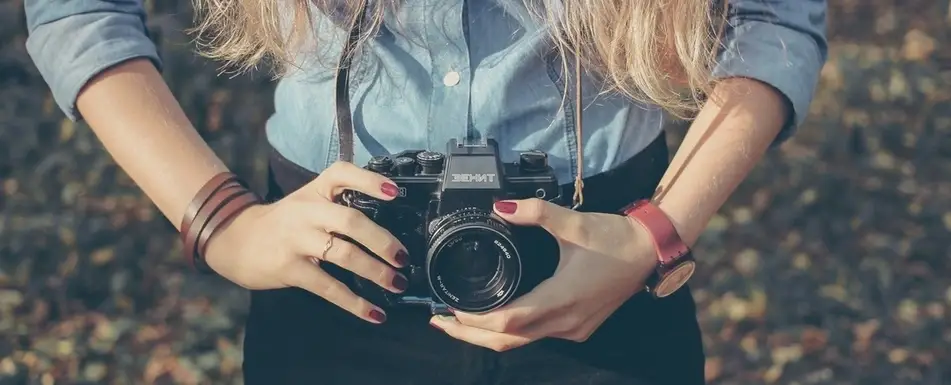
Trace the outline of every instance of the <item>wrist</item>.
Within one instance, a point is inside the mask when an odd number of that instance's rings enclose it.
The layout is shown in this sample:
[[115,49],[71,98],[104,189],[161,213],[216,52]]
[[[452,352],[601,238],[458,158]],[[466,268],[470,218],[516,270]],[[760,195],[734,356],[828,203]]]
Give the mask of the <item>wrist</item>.
[[674,204],[667,200],[653,200],[650,202],[663,212],[675,229],[677,234],[680,238],[688,247],[692,247],[696,242],[706,225],[700,224],[700,220],[695,210],[691,210],[683,205]]
[[248,189],[245,183],[240,181],[234,173],[224,172],[214,176],[200,189],[186,209],[181,226],[181,237],[184,247],[183,251],[190,266],[204,273],[209,273],[213,272],[204,257],[211,237],[221,230],[222,226],[227,224],[248,208],[261,203],[260,198]]
[[222,223],[209,238],[206,243],[206,250],[202,257],[207,265],[212,271],[221,272],[224,264],[234,260],[233,256],[241,250],[243,241],[250,235],[254,233],[253,225],[270,206],[263,204],[255,204],[248,207],[228,220]]
[[656,269],[658,262],[657,251],[654,245],[652,235],[638,220],[629,215],[624,217],[629,222],[632,242],[632,245],[625,255],[629,255],[634,258],[633,262],[635,266],[635,270],[641,274],[638,278],[637,282],[641,282]]
[[625,208],[623,212],[628,219],[633,221],[644,230],[639,236],[648,238],[649,242],[638,242],[652,246],[653,252],[646,253],[654,257],[654,265],[646,279],[645,287],[656,298],[663,298],[669,296],[681,288],[693,274],[696,267],[690,248],[681,238],[669,217],[658,207],[647,200],[640,200]]

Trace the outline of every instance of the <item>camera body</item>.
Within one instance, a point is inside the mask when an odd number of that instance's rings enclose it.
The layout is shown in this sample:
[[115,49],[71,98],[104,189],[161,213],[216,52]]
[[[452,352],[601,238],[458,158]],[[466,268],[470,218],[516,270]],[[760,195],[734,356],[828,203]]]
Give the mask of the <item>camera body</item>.
[[427,305],[433,314],[446,314],[450,308],[471,313],[487,312],[504,305],[552,275],[558,262],[558,245],[550,233],[538,227],[516,226],[506,223],[493,212],[493,204],[500,200],[537,198],[561,204],[561,189],[543,151],[524,151],[517,162],[503,163],[500,158],[497,143],[489,138],[484,145],[464,145],[454,139],[449,141],[446,153],[418,150],[401,152],[392,156],[375,156],[364,168],[387,176],[399,186],[399,195],[392,201],[383,201],[351,190],[341,196],[341,203],[360,211],[380,226],[389,231],[407,247],[410,263],[400,271],[409,279],[409,288],[401,294],[390,293],[370,281],[355,276],[354,291],[380,306]]

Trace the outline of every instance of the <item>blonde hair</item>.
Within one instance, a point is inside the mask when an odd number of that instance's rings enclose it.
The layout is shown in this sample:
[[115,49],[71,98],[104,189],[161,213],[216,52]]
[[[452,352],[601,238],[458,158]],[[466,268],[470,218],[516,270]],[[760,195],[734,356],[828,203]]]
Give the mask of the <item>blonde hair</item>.
[[[566,52],[579,56],[582,67],[598,76],[605,92],[618,92],[636,101],[656,104],[680,118],[697,110],[713,85],[711,71],[719,44],[719,35],[725,18],[720,7],[711,7],[709,0],[522,0],[533,14],[547,24],[555,48],[565,60]],[[225,62],[228,67],[241,71],[253,69],[263,61],[270,62],[277,77],[283,75],[295,62],[300,45],[310,42],[313,36],[320,36],[312,21],[311,6],[341,20],[351,20],[366,0],[194,0],[198,24],[193,32],[197,34],[201,54]],[[375,0],[367,11],[371,25],[360,39],[366,40],[382,22],[385,8],[398,6],[399,0]]]

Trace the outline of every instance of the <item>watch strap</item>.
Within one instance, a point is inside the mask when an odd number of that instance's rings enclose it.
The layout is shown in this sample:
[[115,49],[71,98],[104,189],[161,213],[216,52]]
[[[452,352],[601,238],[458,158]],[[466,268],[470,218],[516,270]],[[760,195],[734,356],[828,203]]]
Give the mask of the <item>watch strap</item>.
[[633,204],[624,210],[624,214],[639,223],[648,233],[656,251],[657,262],[653,271],[645,281],[645,289],[655,298],[663,298],[672,294],[685,284],[694,273],[696,266],[691,250],[678,234],[672,222],[662,210],[647,200],[641,200]]
[[669,217],[659,208],[646,200],[639,200],[624,210],[624,214],[634,219],[649,233],[657,254],[659,264],[668,266],[673,264],[690,254],[691,250],[681,238]]

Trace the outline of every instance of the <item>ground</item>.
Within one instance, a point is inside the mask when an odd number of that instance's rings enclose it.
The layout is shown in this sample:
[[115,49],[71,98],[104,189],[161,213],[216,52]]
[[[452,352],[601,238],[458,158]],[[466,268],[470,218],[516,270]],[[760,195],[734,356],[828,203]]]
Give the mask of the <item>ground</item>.
[[[708,354],[707,373],[710,384],[951,384],[951,237],[951,102],[951,55],[947,54],[949,13],[948,1],[902,0],[834,0],[829,19],[830,54],[809,119],[792,140],[769,154],[712,222],[697,247],[701,275],[693,282]],[[246,293],[221,280],[196,277],[185,269],[172,227],[109,158],[87,127],[65,120],[26,52],[21,0],[0,0],[0,385],[39,384],[240,384],[242,321],[246,311]],[[216,150],[235,170],[261,186],[265,168],[261,142],[263,124],[272,106],[268,76],[216,77],[216,66],[193,56],[193,47],[180,31],[191,22],[186,0],[146,1],[166,65],[164,74],[186,111]],[[684,129],[672,126],[670,136],[677,139]]]

